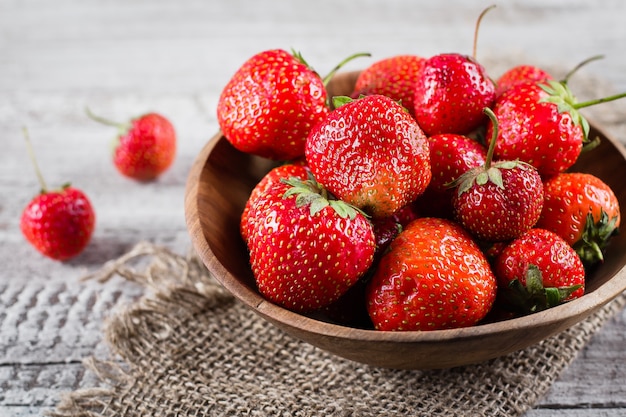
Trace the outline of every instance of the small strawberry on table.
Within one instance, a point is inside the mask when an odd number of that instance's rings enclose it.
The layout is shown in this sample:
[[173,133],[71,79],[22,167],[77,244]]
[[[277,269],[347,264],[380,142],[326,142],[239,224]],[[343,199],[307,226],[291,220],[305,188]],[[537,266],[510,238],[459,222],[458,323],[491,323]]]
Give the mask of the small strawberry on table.
[[115,166],[121,174],[127,177],[141,181],[154,180],[169,168],[174,161],[176,152],[176,134],[172,123],[165,117],[157,113],[148,113],[132,119],[127,123],[119,123],[105,119],[92,113],[89,109],[86,109],[88,116],[97,122],[118,128],[118,133],[113,144],[113,161]]
[[42,254],[54,260],[64,261],[79,255],[89,243],[95,227],[95,213],[90,201],[84,192],[67,184],[56,190],[50,190],[47,186],[35,159],[33,150],[26,129],[24,129],[24,134],[31,159],[41,186],[40,193],[33,198],[24,209],[20,221],[20,229],[27,241]]

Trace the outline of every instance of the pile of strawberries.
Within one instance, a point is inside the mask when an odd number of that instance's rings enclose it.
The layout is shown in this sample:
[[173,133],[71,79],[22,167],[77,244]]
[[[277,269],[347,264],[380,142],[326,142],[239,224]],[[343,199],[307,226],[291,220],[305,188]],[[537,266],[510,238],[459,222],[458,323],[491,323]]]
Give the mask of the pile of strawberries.
[[593,174],[568,172],[585,146],[590,146],[588,123],[577,110],[600,101],[578,103],[567,85],[567,79],[557,82],[545,70],[527,65],[515,66],[494,81],[473,57],[455,53],[441,54],[427,58],[405,54],[377,61],[360,72],[352,93],[346,96],[328,97],[326,85],[340,66],[323,79],[296,53],[269,49],[255,55],[239,68],[224,88],[218,103],[218,120],[224,136],[236,149],[280,162],[253,189],[241,216],[240,230],[249,250],[250,264],[260,293],[269,300],[295,312],[322,312],[342,324],[386,330],[426,330],[456,328],[542,310],[584,295],[587,268],[603,260],[604,249],[621,224],[619,204],[611,188]]

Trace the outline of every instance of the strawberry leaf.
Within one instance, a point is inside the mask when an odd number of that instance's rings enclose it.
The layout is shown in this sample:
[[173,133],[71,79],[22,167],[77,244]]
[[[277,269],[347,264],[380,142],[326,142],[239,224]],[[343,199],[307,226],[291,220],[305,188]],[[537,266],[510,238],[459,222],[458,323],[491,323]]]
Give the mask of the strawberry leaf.
[[342,201],[338,200],[331,200],[330,205],[337,213],[340,217],[345,218],[354,219],[357,214],[357,210],[352,206]]
[[526,282],[526,289],[531,296],[535,296],[541,293],[544,289],[542,275],[540,269],[535,265],[532,264],[528,266],[525,278]]
[[500,169],[499,169],[495,167],[492,167],[488,170],[487,171],[488,179],[498,187],[502,189],[504,189],[505,188],[503,183],[502,176]]
[[590,211],[587,215],[581,239],[572,246],[585,265],[589,266],[598,262],[602,262],[604,258],[603,252],[608,244],[611,237],[618,233],[617,222],[619,218],[617,215],[610,219],[608,214],[605,210],[601,209],[599,222],[595,222],[593,214]]
[[329,205],[329,201],[324,198],[320,196],[308,199],[309,200],[310,208],[310,215],[313,216]]
[[510,282],[507,288],[502,290],[502,295],[509,308],[523,315],[532,313],[550,308],[565,302],[569,296],[581,287],[581,285],[577,285],[558,287],[545,287],[543,281],[541,272],[536,265],[529,264],[524,278],[526,282],[524,286],[519,279],[515,279]]
[[487,171],[483,171],[479,173],[478,174],[475,178],[475,183],[480,186],[487,184],[487,183],[489,180],[489,175]]
[[572,119],[573,123],[581,127],[583,134],[583,141],[588,143],[589,127],[589,123],[578,110],[580,106],[576,98],[565,82],[551,80],[544,84],[542,83],[538,85],[543,91],[547,93],[547,96],[539,100],[540,103],[552,103],[556,105],[559,113],[568,113]]
[[283,193],[283,198],[296,197],[296,206],[300,208],[302,207],[309,206],[310,210],[309,212],[311,216],[315,215],[326,207],[330,206],[340,217],[353,219],[360,213],[366,216],[364,212],[353,206],[343,201],[331,198],[325,188],[320,184],[311,176],[309,179],[305,180],[295,177],[291,177],[286,179],[281,179],[282,182],[291,186]]
[[333,104],[334,108],[338,108],[344,105],[353,101],[354,101],[351,97],[347,96],[334,96],[332,99]]
[[516,167],[521,163],[525,163],[522,161],[517,160],[513,161],[500,161],[493,165],[500,169],[512,169]]

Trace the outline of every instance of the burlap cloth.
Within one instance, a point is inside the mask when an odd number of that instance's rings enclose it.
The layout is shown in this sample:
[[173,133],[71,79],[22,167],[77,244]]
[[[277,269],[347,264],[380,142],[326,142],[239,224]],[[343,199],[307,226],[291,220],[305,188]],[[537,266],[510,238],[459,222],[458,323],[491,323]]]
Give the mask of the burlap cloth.
[[[103,266],[93,277],[104,282],[116,274],[146,286],[146,294],[123,311],[114,311],[104,327],[105,339],[111,349],[112,357],[105,361],[88,358],[84,364],[101,378],[101,386],[67,393],[49,416],[239,416],[358,416],[381,415],[447,416],[519,416],[536,404],[599,328],[626,304],[626,294],[622,295],[588,319],[555,336],[524,350],[480,364],[446,370],[422,371],[380,369],[341,359],[293,338],[267,323],[230,296],[208,274],[195,256],[183,256],[147,243],[141,243],[126,255]],[[623,116],[610,102],[587,112],[604,126],[612,126],[625,139]],[[582,98],[598,97],[614,90],[599,82],[577,77],[576,90]]]
[[[289,336],[260,318],[224,291],[194,256],[185,257],[148,243],[141,243],[121,258],[105,265],[94,277],[104,282],[116,274],[146,286],[150,291],[123,311],[115,312],[105,325],[105,338],[116,358],[106,361],[89,358],[84,363],[101,378],[104,386],[68,393],[49,416],[66,416],[336,416],[403,415],[426,416],[518,416],[534,405],[606,320],[626,305],[625,293],[590,318],[553,337],[527,349],[477,365],[435,371],[397,370],[375,368],[339,358]],[[147,261],[139,268],[132,266],[140,257]]]

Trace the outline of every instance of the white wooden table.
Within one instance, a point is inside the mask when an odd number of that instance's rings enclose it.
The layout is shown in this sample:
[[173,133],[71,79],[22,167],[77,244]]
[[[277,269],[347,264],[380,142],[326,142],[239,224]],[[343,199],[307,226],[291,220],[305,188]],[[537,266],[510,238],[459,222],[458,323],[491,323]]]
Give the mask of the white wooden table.
[[[376,59],[406,52],[426,56],[442,52],[471,53],[475,19],[488,2],[455,0],[443,2],[402,0],[302,1],[276,0],[248,1],[159,0],[130,2],[125,0],[0,0],[0,301],[0,416],[35,416],[58,403],[60,393],[97,384],[94,375],[84,370],[81,360],[91,355],[105,359],[108,351],[101,337],[102,321],[113,311],[140,294],[141,289],[118,278],[105,285],[79,281],[79,277],[129,249],[142,239],[185,252],[191,247],[182,212],[185,178],[198,151],[218,129],[215,112],[219,92],[234,70],[247,58],[263,49],[297,48],[321,74],[330,70],[336,63],[353,52],[368,51]],[[479,38],[478,59],[484,59],[495,76],[515,57],[540,65],[559,65],[567,69],[591,55],[604,54],[606,59],[587,66],[583,73],[601,80],[614,92],[626,91],[626,3],[618,1],[515,0],[501,3],[484,18]],[[592,341],[529,416],[622,416],[626,414],[626,313],[620,313]],[[18,227],[21,210],[39,189],[21,137],[21,126],[28,126],[41,168],[50,185],[71,181],[89,195],[97,211],[97,227],[92,243],[80,257],[62,264],[41,257],[23,240]],[[101,115],[122,121],[147,111],[157,111],[172,119],[179,136],[179,152],[174,166],[155,183],[141,184],[122,178],[111,165],[108,142],[116,132],[89,120],[82,109],[87,105]],[[619,103],[625,121],[607,131],[626,142],[626,103]],[[346,69],[359,69],[373,61],[363,60],[351,62]],[[502,62],[493,57],[508,56]]]

